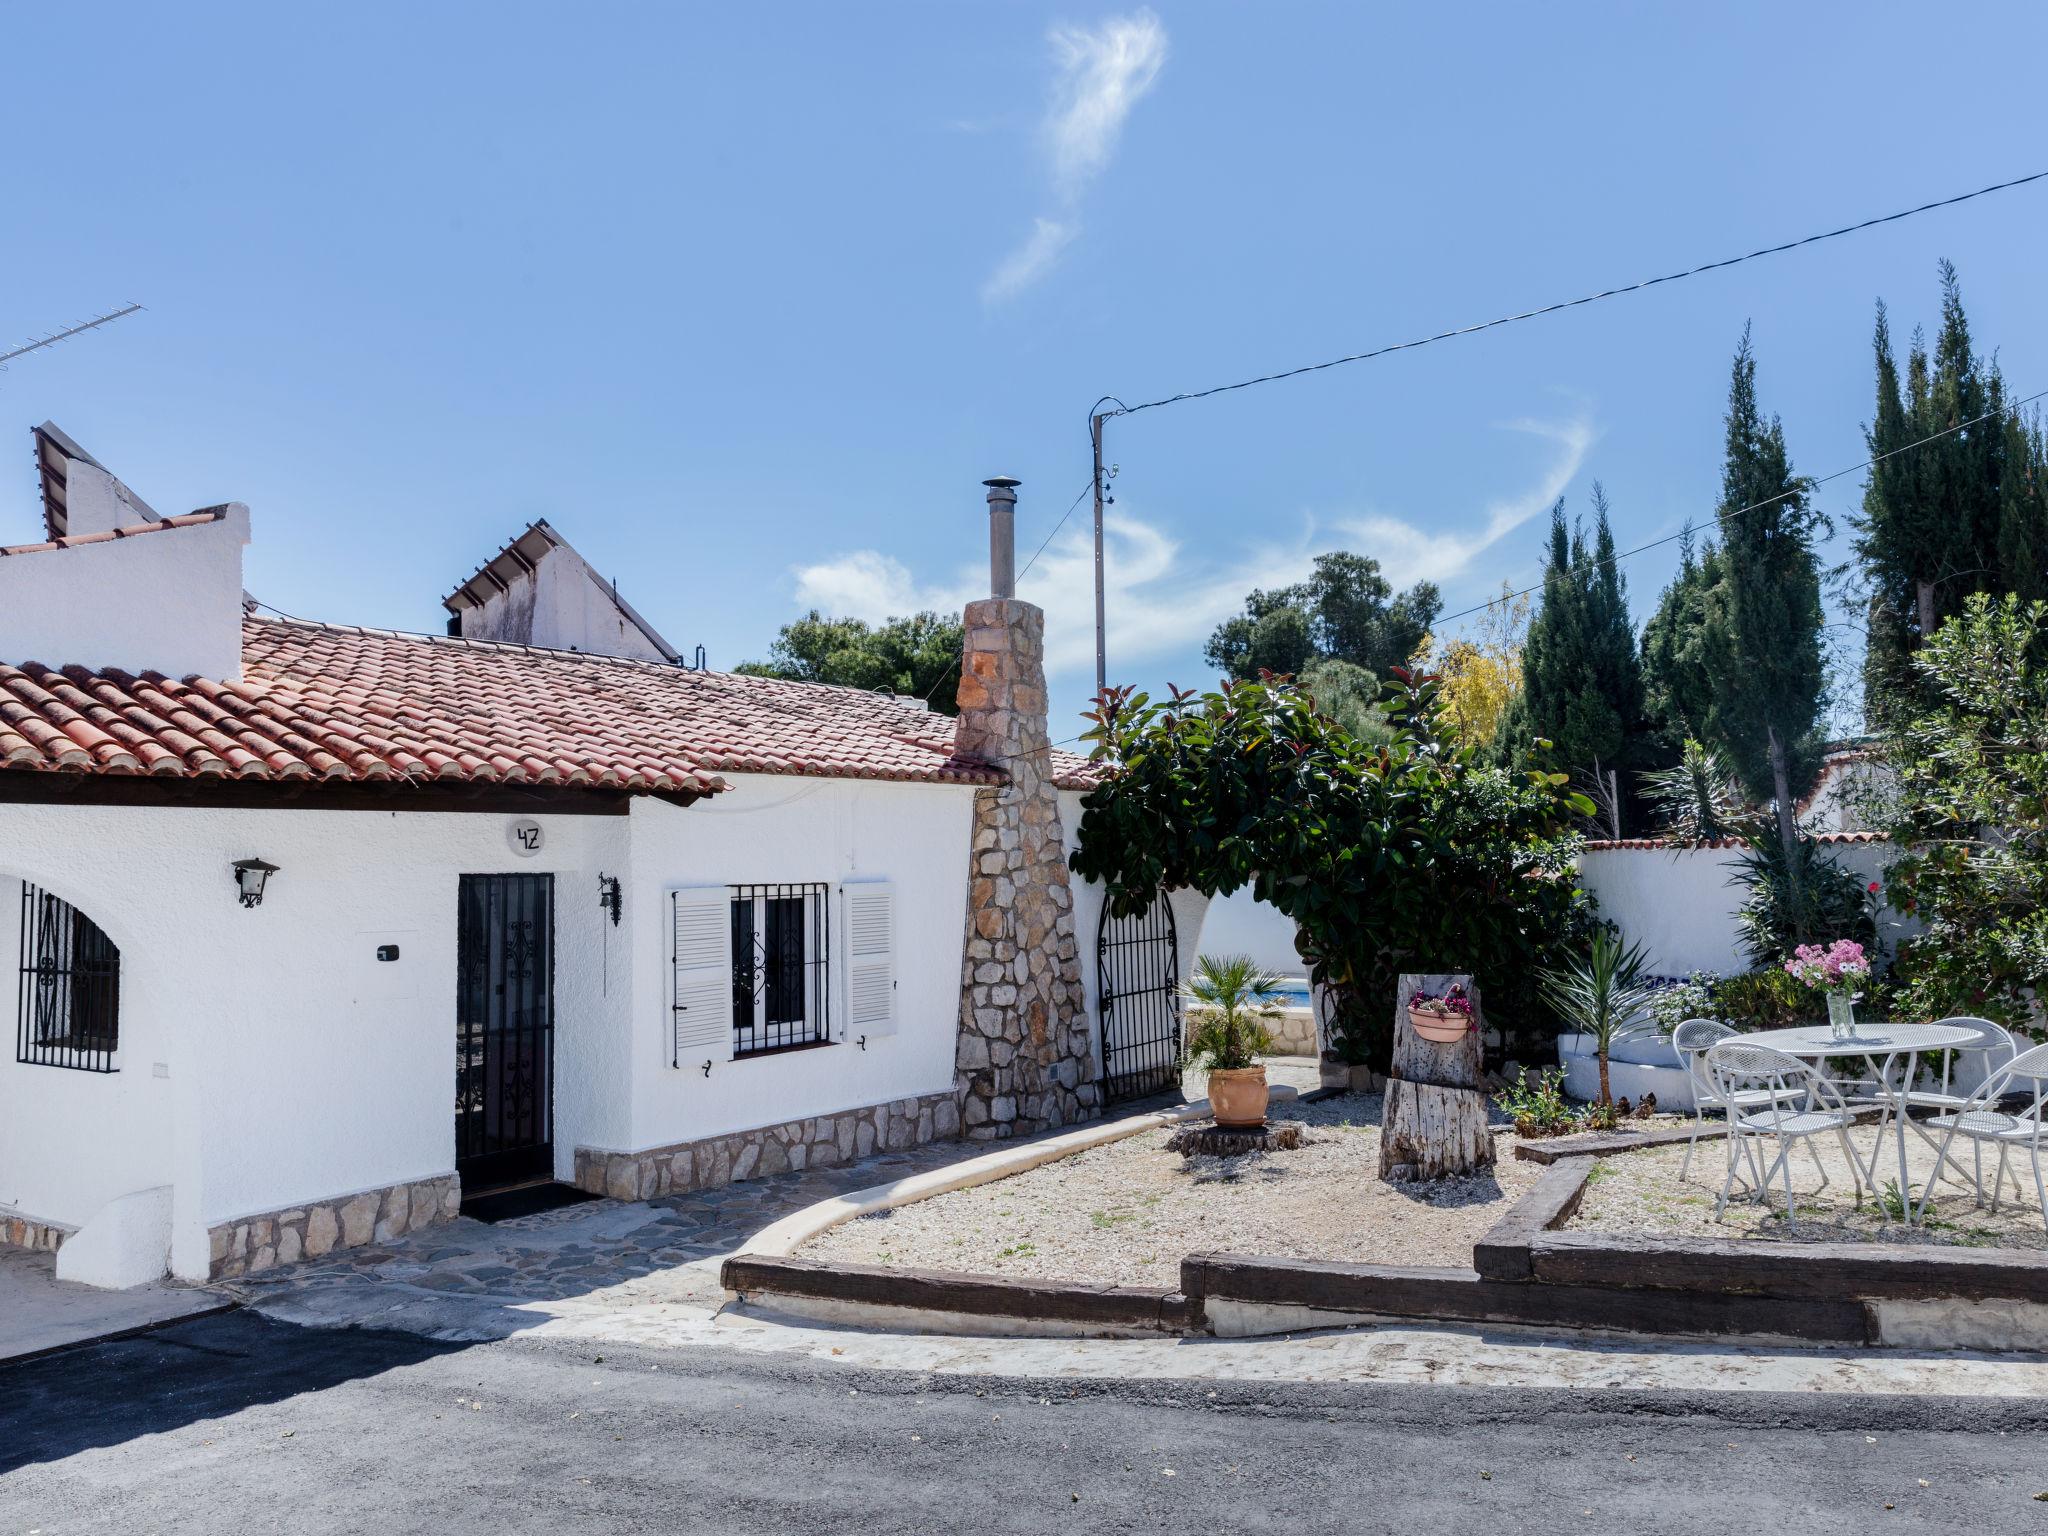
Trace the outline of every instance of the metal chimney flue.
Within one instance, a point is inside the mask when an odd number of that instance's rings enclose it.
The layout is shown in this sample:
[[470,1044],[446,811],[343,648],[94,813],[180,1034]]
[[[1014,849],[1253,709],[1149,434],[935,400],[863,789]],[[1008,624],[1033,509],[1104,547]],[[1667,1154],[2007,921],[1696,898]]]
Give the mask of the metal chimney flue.
[[1022,483],[1015,478],[999,476],[983,481],[988,490],[987,498],[990,522],[990,559],[991,597],[998,599],[1014,598],[1016,577],[1014,527],[1016,487]]

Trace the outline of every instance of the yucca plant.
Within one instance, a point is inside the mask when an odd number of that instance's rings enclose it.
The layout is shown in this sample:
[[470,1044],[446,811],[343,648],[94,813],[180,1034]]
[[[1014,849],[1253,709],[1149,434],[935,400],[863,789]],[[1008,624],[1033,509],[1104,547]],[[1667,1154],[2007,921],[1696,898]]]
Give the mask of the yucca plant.
[[1656,1028],[1644,1010],[1655,989],[1641,982],[1647,958],[1641,944],[1625,944],[1613,930],[1596,929],[1586,957],[1565,968],[1544,971],[1540,977],[1544,996],[1557,1013],[1582,1034],[1592,1037],[1597,1050],[1600,1106],[1612,1103],[1609,1079],[1609,1055],[1612,1045]]
[[1214,1071],[1249,1068],[1273,1043],[1265,1021],[1279,1016],[1282,1010],[1277,1000],[1283,985],[1279,977],[1263,970],[1247,955],[1203,956],[1197,958],[1194,974],[1185,985],[1182,993],[1196,1011],[1189,1049],[1196,1063]]

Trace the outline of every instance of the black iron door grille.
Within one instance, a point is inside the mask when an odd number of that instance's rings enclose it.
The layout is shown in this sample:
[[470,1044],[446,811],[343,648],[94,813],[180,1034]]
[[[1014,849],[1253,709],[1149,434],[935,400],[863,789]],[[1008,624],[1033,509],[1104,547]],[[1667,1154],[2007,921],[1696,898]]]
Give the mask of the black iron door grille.
[[733,973],[734,1057],[757,1055],[826,1043],[829,1039],[830,999],[830,888],[823,883],[744,884],[731,887],[731,946]]
[[1110,1103],[1147,1096],[1178,1085],[1183,1067],[1182,1008],[1177,965],[1177,932],[1169,901],[1162,895],[1145,914],[1131,918],[1112,918],[1106,906],[1098,931],[1098,995],[1100,999],[1104,1097]]
[[456,1103],[457,1168],[465,1196],[547,1176],[552,1172],[553,876],[544,875],[465,875],[460,878],[458,925],[458,1019]]
[[116,1071],[115,1054],[118,1044],[119,951],[105,933],[84,914],[60,898],[25,881],[22,886],[17,1018],[17,1062],[107,1073]]

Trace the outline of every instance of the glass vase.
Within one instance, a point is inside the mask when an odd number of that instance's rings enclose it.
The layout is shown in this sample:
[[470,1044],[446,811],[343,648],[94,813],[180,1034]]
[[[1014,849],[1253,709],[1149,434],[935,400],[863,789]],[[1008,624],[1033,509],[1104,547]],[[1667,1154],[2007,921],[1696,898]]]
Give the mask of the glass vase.
[[1853,1038],[1855,1034],[1854,996],[1844,993],[1828,993],[1827,999],[1829,1021],[1832,1037],[1839,1040]]

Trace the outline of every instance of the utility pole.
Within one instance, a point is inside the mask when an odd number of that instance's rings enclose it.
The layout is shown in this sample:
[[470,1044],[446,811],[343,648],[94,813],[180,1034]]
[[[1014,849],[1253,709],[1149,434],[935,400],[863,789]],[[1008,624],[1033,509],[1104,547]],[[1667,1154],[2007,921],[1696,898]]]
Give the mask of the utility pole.
[[1103,477],[1102,448],[1103,414],[1091,414],[1090,424],[1093,464],[1093,548],[1096,677],[1098,702],[1106,690],[1106,624],[1104,570],[1104,525],[1105,489]]
[[12,360],[40,349],[45,348],[138,311],[144,307],[137,303],[130,303],[124,307],[63,330],[49,334],[0,354],[0,369]]

